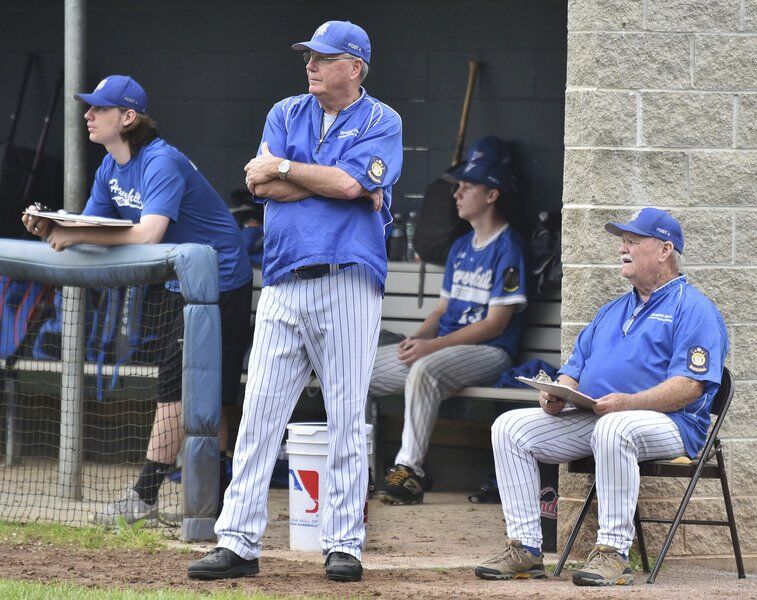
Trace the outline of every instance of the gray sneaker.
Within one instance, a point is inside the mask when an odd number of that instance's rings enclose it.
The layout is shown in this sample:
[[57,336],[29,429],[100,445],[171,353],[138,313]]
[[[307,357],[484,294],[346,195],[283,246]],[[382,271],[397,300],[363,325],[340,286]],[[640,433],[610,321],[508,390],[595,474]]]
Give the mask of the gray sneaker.
[[128,489],[123,498],[114,502],[107,504],[101,511],[97,511],[93,516],[93,521],[98,524],[109,526],[115,526],[117,518],[122,515],[127,524],[132,524],[142,519],[153,522],[157,519],[158,513],[158,509],[157,502],[153,507],[142,501],[134,489]]
[[546,577],[543,560],[543,554],[536,556],[522,546],[522,541],[514,539],[507,539],[505,549],[497,555],[487,560],[475,568],[476,576],[483,579],[500,580],[542,578]]
[[623,558],[616,549],[608,546],[598,545],[591,552],[584,567],[580,570],[573,573],[573,584],[581,586],[596,586],[633,585],[632,571],[628,560]]

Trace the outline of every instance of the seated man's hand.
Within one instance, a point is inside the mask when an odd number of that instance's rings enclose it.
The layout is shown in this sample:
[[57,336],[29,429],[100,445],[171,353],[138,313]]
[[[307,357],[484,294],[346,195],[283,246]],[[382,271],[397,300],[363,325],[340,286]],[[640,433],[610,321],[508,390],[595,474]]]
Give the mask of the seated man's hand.
[[[49,219],[23,214],[22,217],[22,223],[29,232],[42,238],[46,238],[51,230],[55,227],[55,223]],[[26,209],[36,209],[36,205],[31,205]]]
[[562,411],[566,404],[565,401],[552,395],[542,391],[539,395],[539,404],[545,412],[551,415],[556,415]]
[[409,367],[413,365],[417,360],[434,352],[436,348],[434,344],[434,340],[409,337],[402,341],[398,346],[398,359],[404,364]]
[[593,409],[596,414],[601,416],[612,412],[616,412],[628,410],[632,410],[631,401],[631,395],[623,393],[612,393],[598,399],[595,404]]

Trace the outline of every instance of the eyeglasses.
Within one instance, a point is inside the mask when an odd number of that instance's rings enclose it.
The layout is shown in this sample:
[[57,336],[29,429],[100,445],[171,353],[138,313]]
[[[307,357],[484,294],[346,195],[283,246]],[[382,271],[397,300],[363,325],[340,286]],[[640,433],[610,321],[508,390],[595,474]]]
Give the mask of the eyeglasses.
[[350,60],[360,60],[353,56],[335,57],[331,57],[320,55],[315,55],[311,52],[307,51],[302,54],[303,59],[306,64],[313,60],[319,65],[323,65],[333,61]]

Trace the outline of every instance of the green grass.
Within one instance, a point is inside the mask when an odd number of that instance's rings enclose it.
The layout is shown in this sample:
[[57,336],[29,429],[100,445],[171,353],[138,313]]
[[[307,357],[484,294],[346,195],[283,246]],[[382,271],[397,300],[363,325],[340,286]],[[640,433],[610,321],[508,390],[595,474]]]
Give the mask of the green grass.
[[101,527],[72,527],[60,524],[48,523],[16,523],[0,522],[0,543],[19,545],[29,543],[39,543],[57,546],[72,546],[88,549],[126,549],[153,552],[167,547],[165,539],[158,533],[144,529],[144,521],[129,525],[122,519],[116,525],[116,529],[108,529]]
[[0,597],[4,600],[46,600],[50,599],[61,600],[206,600],[274,600],[281,597],[256,592],[228,591],[221,591],[210,593],[186,591],[164,590],[145,591],[89,588],[70,584],[47,584],[0,580]]

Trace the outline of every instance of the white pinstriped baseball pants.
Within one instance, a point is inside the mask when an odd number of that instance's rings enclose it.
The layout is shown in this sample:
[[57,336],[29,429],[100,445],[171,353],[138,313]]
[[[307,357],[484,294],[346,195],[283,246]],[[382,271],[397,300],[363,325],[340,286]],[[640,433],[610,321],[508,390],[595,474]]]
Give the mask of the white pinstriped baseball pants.
[[367,266],[358,264],[323,278],[300,280],[289,274],[282,282],[263,288],[258,305],[253,345],[250,357],[242,418],[233,461],[233,478],[225,493],[223,510],[215,526],[219,547],[226,547],[247,560],[260,556],[262,535],[267,523],[267,499],[271,475],[287,423],[313,368],[321,382],[327,415],[329,444],[325,487],[322,493],[321,546],[324,554],[334,551],[349,553],[360,559],[364,536],[363,512],[368,486],[368,473],[365,416],[365,401],[378,338],[381,306],[381,294],[374,276]]
[[421,358],[409,368],[397,359],[397,345],[381,346],[377,352],[369,389],[369,398],[374,402],[376,397],[404,392],[405,409],[401,448],[394,463],[408,466],[421,476],[425,474],[422,467],[440,404],[464,387],[476,385],[489,385],[495,382],[503,371],[511,365],[510,356],[502,349],[484,345],[463,345],[448,347]]
[[627,554],[632,544],[635,529],[633,519],[639,492],[639,461],[679,457],[686,454],[677,426],[666,414],[648,410],[616,412],[600,417],[592,412],[569,408],[554,416],[547,414],[540,407],[508,411],[497,419],[491,429],[498,486],[502,501],[508,537],[520,540],[524,545],[540,548],[542,543],[539,502],[540,481],[537,461],[554,464],[567,462],[595,454],[599,529],[596,543],[613,547],[623,554]]

